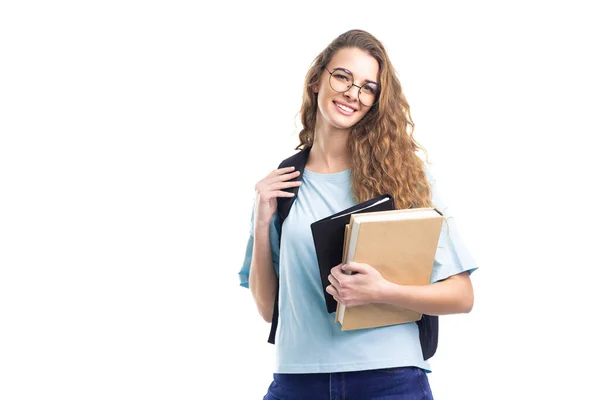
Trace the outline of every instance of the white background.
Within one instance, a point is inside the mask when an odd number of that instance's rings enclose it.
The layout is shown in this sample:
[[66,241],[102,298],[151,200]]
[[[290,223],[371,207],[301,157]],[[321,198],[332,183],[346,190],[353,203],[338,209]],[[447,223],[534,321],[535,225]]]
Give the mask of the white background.
[[197,2],[159,1],[50,2],[6,1],[0,7],[0,399],[261,399],[272,379],[273,347],[266,343],[268,327],[257,314],[249,291],[238,286],[238,276],[247,240],[254,184],[294,151],[303,78],[313,58],[337,35],[351,28],[367,29],[386,45],[412,108],[416,139],[426,147],[441,190],[480,269],[473,276],[477,301],[471,314],[442,317],[438,354],[433,358],[430,380],[436,399],[594,398],[598,355],[596,318],[598,266],[597,142],[599,98],[598,19],[589,2],[357,2],[270,4],[247,2],[201,5]]

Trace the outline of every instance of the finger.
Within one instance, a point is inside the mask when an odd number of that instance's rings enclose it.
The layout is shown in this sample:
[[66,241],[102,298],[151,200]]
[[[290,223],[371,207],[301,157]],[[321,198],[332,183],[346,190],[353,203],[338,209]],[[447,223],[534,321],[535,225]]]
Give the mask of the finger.
[[342,303],[342,301],[340,297],[336,296],[333,296],[332,294],[332,296],[336,302],[341,303]]
[[275,183],[271,182],[267,182],[261,181],[255,185],[255,191],[267,196],[268,200],[268,192],[278,190],[292,188],[301,186],[301,181],[281,182]]
[[334,272],[332,271],[337,271],[342,272],[342,268],[344,264],[345,263],[341,263],[337,265],[331,269],[332,274]]
[[287,197],[285,198],[294,197],[296,193],[280,190],[271,191],[273,190],[270,191],[264,191],[266,192],[260,194],[260,201],[263,202],[269,202],[271,199],[279,197]]
[[334,275],[335,276],[342,276],[344,275],[341,275],[345,273],[341,266],[344,264],[339,264],[330,270],[330,273]]
[[268,175],[271,176],[275,176],[292,172],[295,168],[294,166],[290,166],[290,167],[279,168],[275,170],[274,170]]
[[333,274],[329,274],[331,275],[328,275],[328,280],[336,289],[342,286],[340,284],[339,282],[335,277]]
[[289,188],[296,187],[300,186],[302,182],[300,181],[292,181],[290,182],[283,182],[270,184],[267,189],[268,190],[273,190]]
[[336,290],[334,286],[330,285],[329,284],[326,288],[327,293],[328,293],[333,296],[337,300],[338,297],[339,299],[339,294],[337,290]]
[[281,175],[276,175],[269,178],[269,183],[274,182],[278,182],[287,181],[294,178],[298,177],[300,174],[299,170],[294,172],[288,173]]
[[282,191],[276,191],[275,194],[276,197],[293,197],[296,195],[292,192]]

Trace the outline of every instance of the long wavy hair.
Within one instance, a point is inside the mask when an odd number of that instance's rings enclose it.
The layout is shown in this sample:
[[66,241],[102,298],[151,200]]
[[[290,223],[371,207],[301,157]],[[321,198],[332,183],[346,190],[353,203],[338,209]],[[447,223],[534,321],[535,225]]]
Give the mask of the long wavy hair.
[[431,191],[422,161],[417,155],[418,148],[422,150],[427,158],[427,151],[413,139],[414,124],[410,114],[410,107],[403,93],[400,82],[382,43],[366,31],[360,30],[351,30],[336,37],[314,60],[306,75],[300,117],[303,128],[299,134],[300,143],[295,149],[304,149],[314,143],[314,134],[318,109],[317,95],[311,88],[318,84],[326,66],[337,51],[343,48],[358,48],[367,52],[378,61],[380,94],[378,100],[361,120],[351,128],[348,145],[352,161],[351,171],[352,191],[357,201],[361,202],[385,193],[392,195],[397,209],[431,207]]

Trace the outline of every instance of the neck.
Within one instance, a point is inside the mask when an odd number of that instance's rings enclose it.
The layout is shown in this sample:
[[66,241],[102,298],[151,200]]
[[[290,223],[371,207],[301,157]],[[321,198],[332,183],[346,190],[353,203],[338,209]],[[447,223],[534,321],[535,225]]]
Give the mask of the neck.
[[314,135],[314,142],[306,165],[308,169],[314,172],[327,173],[334,173],[346,170],[351,167],[351,159],[348,147],[348,142],[350,133],[350,129],[340,129],[323,122],[320,113],[318,113]]

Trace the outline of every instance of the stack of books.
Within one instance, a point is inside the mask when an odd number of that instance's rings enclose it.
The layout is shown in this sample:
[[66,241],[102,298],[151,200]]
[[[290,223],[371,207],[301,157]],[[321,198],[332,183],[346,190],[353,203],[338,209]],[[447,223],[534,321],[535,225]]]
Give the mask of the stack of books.
[[328,277],[332,268],[342,262],[346,263],[351,261],[368,264],[377,269],[386,280],[402,285],[425,285],[429,284],[442,225],[444,218],[442,213],[434,208],[420,208],[395,210],[393,199],[390,195],[383,195],[360,204],[316,222],[311,225],[319,266],[327,312],[336,312],[336,322],[340,322],[342,331],[377,327],[419,321],[423,315],[414,311],[389,304],[375,303],[352,307],[347,307],[337,303],[325,289],[329,284]]

